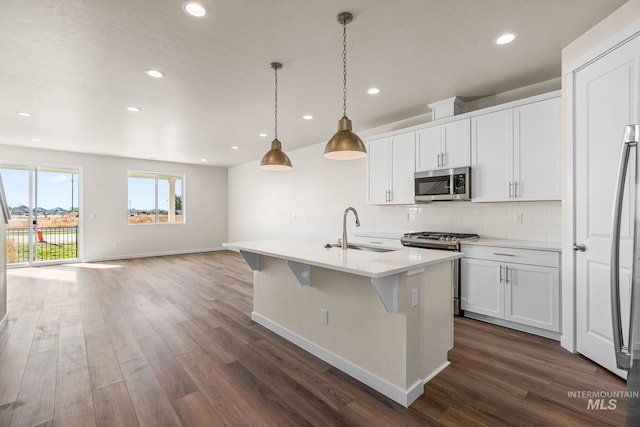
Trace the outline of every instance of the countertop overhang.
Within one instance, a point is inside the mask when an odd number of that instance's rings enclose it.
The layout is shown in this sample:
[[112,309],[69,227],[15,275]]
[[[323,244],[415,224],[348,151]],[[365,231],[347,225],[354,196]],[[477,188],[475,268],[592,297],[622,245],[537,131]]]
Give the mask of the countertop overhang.
[[353,249],[343,250],[338,247],[324,248],[328,241],[316,239],[291,239],[287,240],[275,240],[251,241],[224,243],[223,246],[232,249],[260,255],[264,255],[313,266],[320,267],[376,279],[420,269],[430,265],[461,258],[464,254],[460,252],[415,248],[408,247],[400,249],[393,248],[388,252],[375,252]]

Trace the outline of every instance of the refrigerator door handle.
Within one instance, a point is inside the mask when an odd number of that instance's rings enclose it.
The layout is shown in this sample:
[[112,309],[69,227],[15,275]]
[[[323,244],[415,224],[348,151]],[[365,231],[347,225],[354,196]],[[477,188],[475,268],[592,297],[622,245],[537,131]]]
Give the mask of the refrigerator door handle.
[[620,307],[619,258],[620,233],[623,199],[623,195],[631,148],[636,146],[640,137],[640,125],[628,125],[625,129],[624,137],[617,177],[617,187],[614,194],[614,206],[612,224],[610,262],[610,279],[611,307],[613,331],[613,338],[617,368],[629,370],[631,357],[628,347],[625,348],[622,333],[622,325]]

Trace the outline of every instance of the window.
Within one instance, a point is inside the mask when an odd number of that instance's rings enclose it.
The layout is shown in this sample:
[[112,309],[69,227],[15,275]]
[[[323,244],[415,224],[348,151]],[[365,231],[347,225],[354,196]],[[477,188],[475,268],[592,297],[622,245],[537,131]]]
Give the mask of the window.
[[185,223],[184,200],[184,176],[148,172],[128,171],[128,224],[166,223]]

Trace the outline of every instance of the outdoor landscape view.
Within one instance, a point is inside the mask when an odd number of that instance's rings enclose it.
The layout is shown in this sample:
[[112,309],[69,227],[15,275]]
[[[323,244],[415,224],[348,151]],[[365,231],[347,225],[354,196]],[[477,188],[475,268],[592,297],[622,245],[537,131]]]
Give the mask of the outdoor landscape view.
[[[79,170],[28,166],[0,165],[0,171],[11,216],[6,233],[7,264],[15,264],[74,259],[79,257],[78,243],[80,211],[79,194]],[[184,223],[184,176],[132,171],[128,173],[127,193],[123,193],[123,203],[122,218],[125,218],[124,195],[128,195],[127,224]]]

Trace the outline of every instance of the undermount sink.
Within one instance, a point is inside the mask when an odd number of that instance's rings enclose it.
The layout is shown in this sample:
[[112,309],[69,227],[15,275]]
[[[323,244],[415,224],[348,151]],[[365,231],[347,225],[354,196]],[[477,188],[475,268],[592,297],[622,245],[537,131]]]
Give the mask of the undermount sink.
[[[354,244],[348,244],[348,249],[361,250],[363,251],[378,252],[382,253],[387,252],[391,252],[397,249],[392,249],[379,247],[365,246]],[[327,243],[324,248],[341,248],[341,243],[335,243],[331,244]]]

